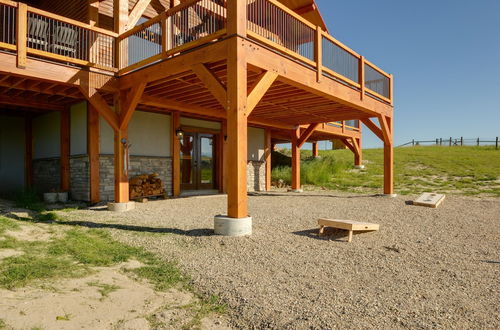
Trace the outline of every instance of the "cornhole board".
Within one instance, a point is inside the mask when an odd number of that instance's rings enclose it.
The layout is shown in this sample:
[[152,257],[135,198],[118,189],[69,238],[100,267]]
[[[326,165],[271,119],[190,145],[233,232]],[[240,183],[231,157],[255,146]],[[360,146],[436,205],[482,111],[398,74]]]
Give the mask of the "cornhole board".
[[413,205],[429,207],[436,208],[440,205],[445,198],[445,195],[441,194],[431,193],[424,193],[418,197],[414,202],[413,200]]
[[352,242],[353,231],[375,231],[379,230],[379,224],[369,223],[365,222],[361,222],[350,220],[325,219],[324,219],[318,219],[318,223],[320,227],[319,232],[321,236],[324,232],[324,227],[330,227],[338,229],[349,230],[348,242]]

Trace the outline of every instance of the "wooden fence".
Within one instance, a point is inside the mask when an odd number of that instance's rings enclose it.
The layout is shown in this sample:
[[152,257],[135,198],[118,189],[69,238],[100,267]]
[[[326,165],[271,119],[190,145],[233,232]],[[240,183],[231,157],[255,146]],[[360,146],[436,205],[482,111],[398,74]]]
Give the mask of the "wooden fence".
[[471,146],[490,145],[494,145],[497,150],[499,146],[499,137],[489,140],[481,140],[481,138],[471,138],[465,139],[462,137],[458,138],[454,138],[450,137],[451,138],[437,138],[433,140],[413,140],[404,144],[398,146],[396,147],[413,146],[427,145],[450,146]]

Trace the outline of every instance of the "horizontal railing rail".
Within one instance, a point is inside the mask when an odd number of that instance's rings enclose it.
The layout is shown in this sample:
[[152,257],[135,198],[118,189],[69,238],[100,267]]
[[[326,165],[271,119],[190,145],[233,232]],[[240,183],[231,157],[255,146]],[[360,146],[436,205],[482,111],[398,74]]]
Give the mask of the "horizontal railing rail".
[[175,7],[130,30],[119,36],[120,49],[119,64],[120,74],[133,70],[161,59],[215,40],[226,34],[227,16],[224,0],[192,0]]
[[344,131],[346,130],[353,131],[357,131],[359,132],[361,130],[359,120],[347,120],[345,121],[339,121],[326,123],[327,126],[330,126],[340,128]]

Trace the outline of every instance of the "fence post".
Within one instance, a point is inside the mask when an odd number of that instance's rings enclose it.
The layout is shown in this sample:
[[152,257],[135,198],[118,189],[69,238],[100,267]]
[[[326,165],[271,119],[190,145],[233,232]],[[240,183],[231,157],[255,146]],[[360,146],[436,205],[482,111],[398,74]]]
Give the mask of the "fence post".
[[436,137],[436,145],[440,144],[439,143],[438,139]]
[[496,137],[496,149],[498,149],[499,141],[499,137]]
[[441,147],[442,145],[442,138],[440,138],[439,140],[440,142]]
[[463,146],[463,137],[460,138],[461,146]]
[[481,145],[480,144],[480,139],[478,136],[477,141],[477,146]]
[[453,145],[452,144],[452,137],[450,137],[449,142],[449,146]]
[[[413,138],[412,142],[412,146],[415,146],[415,141]],[[498,138],[497,139],[498,141]]]

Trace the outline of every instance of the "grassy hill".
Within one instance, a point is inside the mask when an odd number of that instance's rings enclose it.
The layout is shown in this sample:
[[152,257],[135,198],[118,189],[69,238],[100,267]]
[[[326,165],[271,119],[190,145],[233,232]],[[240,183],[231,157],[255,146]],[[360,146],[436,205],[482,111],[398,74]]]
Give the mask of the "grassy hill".
[[[449,147],[427,146],[425,147],[395,148],[395,191],[399,194],[419,193],[429,191],[467,195],[493,196],[500,197],[500,150],[496,150],[492,147]],[[320,159],[310,159],[310,151],[302,151],[301,181],[303,185],[311,185],[323,187],[328,189],[359,192],[381,192],[383,184],[383,149],[368,149],[363,151],[365,170],[358,170],[353,168],[353,154],[348,150],[332,150],[320,151]],[[272,174],[273,183],[281,179],[289,185],[291,176],[291,168],[285,165],[274,168]],[[281,152],[289,156],[289,149]]]

